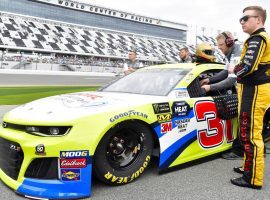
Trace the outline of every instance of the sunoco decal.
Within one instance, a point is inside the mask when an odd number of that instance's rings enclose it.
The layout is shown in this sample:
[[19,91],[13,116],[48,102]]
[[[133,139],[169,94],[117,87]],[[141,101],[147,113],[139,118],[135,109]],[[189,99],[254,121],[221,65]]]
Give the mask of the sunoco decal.
[[66,181],[76,181],[80,180],[81,174],[81,170],[79,169],[61,169],[61,180]]

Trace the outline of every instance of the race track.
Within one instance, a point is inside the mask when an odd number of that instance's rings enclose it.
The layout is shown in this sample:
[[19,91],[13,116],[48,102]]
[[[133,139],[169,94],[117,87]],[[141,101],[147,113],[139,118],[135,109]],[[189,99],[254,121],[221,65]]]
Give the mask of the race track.
[[0,86],[14,86],[35,85],[47,85],[45,86],[54,85],[86,85],[104,85],[111,81],[111,80],[115,79],[115,76],[110,75],[112,76],[83,75],[79,74],[75,75],[69,74],[65,75],[57,74],[1,74],[0,72]]

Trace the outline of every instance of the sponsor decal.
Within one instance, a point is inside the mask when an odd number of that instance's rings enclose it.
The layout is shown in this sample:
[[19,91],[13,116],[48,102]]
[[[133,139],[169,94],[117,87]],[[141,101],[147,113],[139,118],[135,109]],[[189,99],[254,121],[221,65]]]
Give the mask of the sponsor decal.
[[103,96],[95,95],[96,94],[83,93],[79,93],[78,96],[81,96],[91,98],[93,100],[95,100],[99,98],[103,98]]
[[13,145],[15,144],[10,144],[9,147],[10,150],[13,151],[20,152],[21,151],[21,147],[19,146]]
[[77,94],[61,95],[60,97],[56,97],[56,99],[60,99],[66,107],[74,107],[72,108],[81,107],[87,107],[98,106],[102,106],[108,104],[108,101],[103,98],[103,96],[99,96],[94,94],[84,93],[80,93],[82,94]]
[[247,50],[247,52],[245,53],[250,54],[254,54],[256,52],[253,50]]
[[181,101],[177,102],[174,102],[172,106],[172,111],[174,116],[185,116],[189,114],[187,113],[189,113],[191,109],[189,104],[185,101]]
[[115,115],[115,116],[110,118],[110,122],[113,122],[121,118],[126,117],[137,116],[142,117],[147,119],[148,117],[148,115],[144,113],[133,110],[131,110],[129,111]]
[[45,150],[45,146],[42,144],[40,144],[36,146],[35,149],[35,154],[38,155],[46,155]]
[[189,82],[190,81],[194,79],[194,74],[190,73],[191,74],[188,74],[185,80]]
[[8,126],[8,124],[4,122],[3,121],[2,126],[3,128],[7,128]]
[[61,169],[61,180],[66,181],[76,181],[80,180],[81,173],[80,169]]
[[178,90],[174,92],[176,93],[175,94],[176,98],[182,98],[189,97],[189,95],[187,91],[185,90]]
[[163,134],[168,132],[172,130],[172,122],[168,122],[166,123],[162,123],[161,126],[161,133]]
[[248,117],[248,113],[246,112],[242,112],[242,118],[240,122],[240,130],[241,138],[243,142],[245,152],[245,156],[246,158],[245,163],[244,170],[249,172],[251,168],[253,158],[252,147],[250,146],[250,142],[248,140],[248,126],[247,126],[249,122]]
[[249,66],[251,66],[251,64],[249,60],[248,59],[244,59],[243,63]]
[[170,113],[166,113],[168,114],[161,114],[157,115],[157,121],[160,123],[167,122],[171,121],[171,117],[172,118]]
[[76,158],[85,157],[89,156],[89,151],[87,150],[80,150],[78,151],[60,151],[60,157],[63,158]]
[[190,122],[190,118],[184,118],[186,119],[181,119],[175,120],[175,124],[176,124],[179,130],[179,134],[181,132],[185,132],[187,128],[188,123]]
[[61,159],[60,160],[60,168],[85,168],[87,165],[87,160],[86,158],[82,158],[70,159],[63,158]]
[[257,48],[257,45],[249,45],[249,48]]
[[269,69],[264,73],[268,76],[270,76],[270,69]]
[[154,111],[155,114],[158,114],[171,112],[170,107],[168,102],[163,102],[165,103],[158,103],[152,104]]
[[244,59],[245,58],[246,59],[250,59],[251,60],[255,57],[251,55],[245,55]]
[[257,41],[250,41],[249,44],[259,44],[259,42]]
[[108,173],[104,174],[104,177],[108,180],[113,183],[124,184],[122,183],[127,183],[131,182],[139,177],[144,171],[148,165],[150,161],[151,158],[150,155],[148,155],[145,160],[141,167],[135,172],[130,176],[126,177],[122,177],[116,176],[112,173],[114,172],[106,172]]

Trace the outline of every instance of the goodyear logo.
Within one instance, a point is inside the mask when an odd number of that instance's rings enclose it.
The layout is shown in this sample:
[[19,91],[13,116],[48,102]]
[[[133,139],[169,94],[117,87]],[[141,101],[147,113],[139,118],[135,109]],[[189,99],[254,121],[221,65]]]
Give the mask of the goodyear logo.
[[172,118],[170,113],[166,113],[168,114],[161,114],[157,115],[157,120],[159,123],[171,121],[171,117]]
[[89,156],[89,151],[87,150],[81,150],[79,151],[60,151],[60,157],[63,158],[73,158],[84,157]]

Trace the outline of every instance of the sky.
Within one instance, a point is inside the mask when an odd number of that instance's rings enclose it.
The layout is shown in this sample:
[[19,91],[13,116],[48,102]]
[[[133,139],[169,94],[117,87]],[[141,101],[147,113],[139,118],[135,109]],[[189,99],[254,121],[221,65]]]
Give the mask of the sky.
[[[238,19],[242,16],[242,11],[245,7],[253,5],[258,5],[267,10],[268,18],[266,21],[265,26],[266,30],[270,33],[270,0],[161,0],[111,0],[79,0],[79,1],[99,6],[103,6],[108,8],[115,9],[149,17],[187,24],[187,25],[193,38],[197,28],[197,34],[203,34],[202,27],[205,27],[204,35],[216,37],[218,30],[223,31],[231,31],[240,41],[244,41],[248,36],[247,34],[243,33]],[[191,38],[187,38],[187,43],[192,43],[193,39]]]

